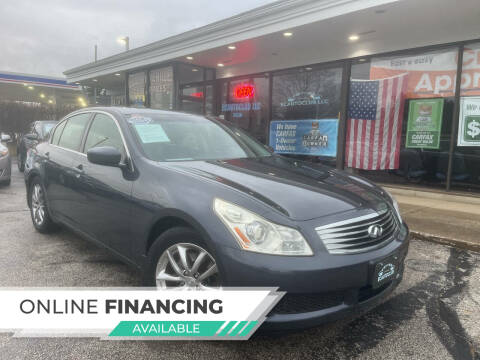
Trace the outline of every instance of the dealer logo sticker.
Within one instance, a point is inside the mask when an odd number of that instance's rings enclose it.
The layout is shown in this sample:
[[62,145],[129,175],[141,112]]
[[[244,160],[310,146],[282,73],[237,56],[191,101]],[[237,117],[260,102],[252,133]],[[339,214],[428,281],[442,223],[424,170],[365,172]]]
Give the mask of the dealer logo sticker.
[[394,274],[395,270],[395,265],[390,263],[386,263],[381,269],[378,274],[377,281],[378,282],[380,282],[387,278],[391,277]]

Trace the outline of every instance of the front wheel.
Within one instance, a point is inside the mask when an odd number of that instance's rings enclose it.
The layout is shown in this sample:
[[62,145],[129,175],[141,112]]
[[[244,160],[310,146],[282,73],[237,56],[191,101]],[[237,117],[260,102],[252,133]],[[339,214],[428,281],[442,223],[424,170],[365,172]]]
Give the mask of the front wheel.
[[155,286],[159,289],[202,290],[217,288],[221,287],[221,279],[216,260],[206,248],[199,235],[189,228],[175,228],[167,231],[160,236],[152,247],[149,253],[149,265],[147,270],[146,268],[145,279],[146,285]]
[[33,224],[36,230],[42,233],[47,233],[52,231],[55,229],[55,225],[50,216],[48,210],[45,195],[45,191],[43,186],[39,178],[35,177],[32,181],[30,187],[30,211]]

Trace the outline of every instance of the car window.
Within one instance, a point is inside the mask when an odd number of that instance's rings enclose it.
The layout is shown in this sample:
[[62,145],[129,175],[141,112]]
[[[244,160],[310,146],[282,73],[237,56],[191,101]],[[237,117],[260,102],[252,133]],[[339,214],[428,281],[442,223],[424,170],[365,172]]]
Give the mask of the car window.
[[42,127],[42,137],[43,139],[47,139],[51,131],[55,125],[55,123],[44,123]]
[[148,116],[134,115],[126,118],[139,142],[146,156],[150,159],[156,161],[183,161],[206,160],[216,160],[261,157],[271,156],[271,154],[265,147],[237,128],[229,127],[215,120],[203,117],[186,115],[170,116],[152,114]]
[[98,146],[110,146],[114,147],[124,154],[124,148],[122,138],[117,126],[114,120],[110,116],[103,114],[96,114],[88,133],[84,149],[85,154],[90,148]]
[[72,150],[79,151],[84,131],[90,117],[90,113],[86,113],[73,116],[68,119],[58,143],[59,146]]
[[55,132],[53,136],[51,144],[58,145],[58,141],[65,125],[66,123],[66,121],[64,121],[58,125],[55,130]]

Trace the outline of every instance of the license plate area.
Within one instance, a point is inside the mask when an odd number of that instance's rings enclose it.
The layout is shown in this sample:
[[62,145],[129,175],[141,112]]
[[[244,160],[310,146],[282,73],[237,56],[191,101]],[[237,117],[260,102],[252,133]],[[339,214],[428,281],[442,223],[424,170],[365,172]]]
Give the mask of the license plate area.
[[377,288],[395,279],[399,271],[399,258],[397,255],[393,255],[375,264],[372,282],[372,288]]

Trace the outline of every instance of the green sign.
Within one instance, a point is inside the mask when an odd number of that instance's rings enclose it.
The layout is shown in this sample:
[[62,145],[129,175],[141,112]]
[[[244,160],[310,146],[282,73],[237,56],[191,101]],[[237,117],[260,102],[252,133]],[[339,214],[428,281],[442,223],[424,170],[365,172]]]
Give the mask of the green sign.
[[480,146],[480,97],[463,97],[461,100],[461,107],[459,121],[459,126],[457,146]]
[[108,336],[113,337],[180,337],[188,339],[196,337],[208,337],[210,338],[227,336],[231,338],[248,337],[250,336],[258,321],[163,321],[121,321]]
[[410,100],[408,122],[407,126],[406,145],[407,148],[416,148],[439,149],[443,114],[444,99],[426,99],[424,100]]

